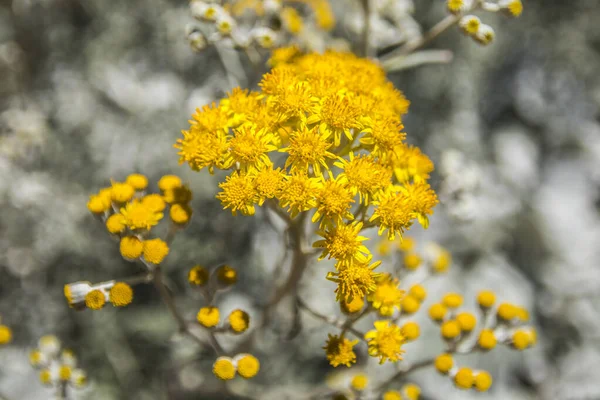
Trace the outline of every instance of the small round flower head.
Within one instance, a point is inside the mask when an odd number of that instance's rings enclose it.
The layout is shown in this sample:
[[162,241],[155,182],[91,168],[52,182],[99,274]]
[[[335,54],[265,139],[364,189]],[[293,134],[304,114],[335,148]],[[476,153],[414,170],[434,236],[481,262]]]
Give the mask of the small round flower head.
[[219,357],[213,365],[213,373],[218,379],[223,380],[230,380],[234,378],[236,373],[236,369],[232,359],[228,357]]
[[459,22],[459,25],[463,32],[468,35],[475,35],[479,30],[481,24],[481,20],[476,16],[472,15],[468,15],[461,18]]
[[437,321],[442,321],[444,318],[447,312],[447,307],[441,303],[437,303],[432,305],[429,309],[429,315],[432,320]]
[[401,309],[402,313],[407,314],[413,314],[418,311],[420,307],[420,303],[418,299],[413,296],[409,294],[409,295],[404,296],[401,302]]
[[495,304],[496,298],[495,293],[491,291],[487,290],[483,291],[479,291],[477,298],[477,302],[481,308],[485,309],[489,309],[490,308]]
[[497,339],[493,330],[489,329],[485,329],[480,332],[478,340],[478,346],[482,349],[486,350],[490,350],[494,348],[495,347],[497,343]]
[[113,181],[111,189],[111,197],[112,201],[116,202],[121,204],[130,201],[133,197],[135,193],[135,189],[130,185],[126,183],[114,182]]
[[77,363],[77,359],[75,355],[72,350],[68,349],[64,349],[61,353],[61,355],[60,359],[62,364],[67,366],[74,367]]
[[204,307],[199,310],[197,317],[197,321],[203,326],[209,328],[215,327],[219,323],[220,315],[219,311],[217,307]]
[[473,371],[469,368],[463,367],[459,369],[454,377],[454,381],[456,386],[461,389],[469,389],[474,385],[474,380]]
[[380,315],[385,316],[392,316],[396,308],[401,308],[402,300],[404,296],[404,291],[399,288],[399,281],[391,276],[390,274],[384,274],[378,278],[376,290],[369,294],[367,298],[373,307],[378,310]]
[[166,206],[166,202],[162,196],[158,194],[150,194],[141,198],[142,205],[153,212],[158,213],[164,210]]
[[351,383],[351,387],[355,390],[360,391],[364,391],[366,388],[368,384],[368,376],[364,374],[357,374],[352,378]]
[[70,381],[72,374],[72,369],[70,366],[66,365],[61,365],[59,369],[59,379],[64,382]]
[[340,364],[349,367],[356,362],[356,355],[353,350],[353,346],[357,344],[358,340],[351,341],[342,336],[332,335],[329,334],[326,344],[323,348],[324,349],[328,360],[333,367],[338,367]]
[[87,308],[94,310],[98,310],[104,307],[106,301],[106,297],[103,291],[99,290],[100,289],[96,289],[90,291],[85,297],[85,303]]
[[148,185],[148,181],[147,177],[141,174],[130,174],[126,179],[126,183],[132,186],[135,190],[140,191],[146,189]]
[[436,370],[443,374],[446,374],[453,368],[454,364],[453,357],[449,354],[442,354],[438,356],[437,356],[434,362],[434,363]]
[[379,242],[376,247],[377,251],[381,256],[385,257],[391,254],[392,249],[391,247],[391,243],[393,243],[385,238]]
[[420,335],[420,329],[419,325],[415,322],[411,321],[404,324],[401,328],[401,332],[402,334],[406,339],[408,341],[416,340]]
[[158,186],[160,190],[164,192],[178,188],[182,186],[182,179],[174,175],[164,175],[158,182]]
[[170,217],[173,222],[179,225],[184,225],[188,223],[190,219],[192,214],[192,210],[188,205],[182,204],[177,203],[172,205],[169,212]]
[[119,234],[123,232],[126,228],[125,219],[122,214],[118,213],[112,215],[108,217],[105,224],[107,229],[109,233],[114,234]]
[[425,288],[420,284],[414,284],[409,290],[409,295],[413,296],[415,298],[420,302],[422,302],[425,300],[427,293]]
[[141,240],[134,236],[126,236],[121,239],[120,244],[120,252],[123,257],[128,260],[135,260],[141,256],[144,248],[144,244]]
[[0,345],[4,345],[8,343],[12,340],[12,331],[8,326],[4,325],[0,325]]
[[276,44],[277,38],[277,34],[272,30],[266,27],[261,27],[254,29],[251,33],[251,35],[258,44],[262,47],[267,49],[272,47]]
[[204,267],[200,265],[195,265],[188,273],[188,282],[193,285],[198,286],[203,286],[208,283],[210,276],[209,271]]
[[448,340],[457,338],[461,334],[461,330],[460,326],[458,322],[454,320],[449,320],[442,323],[441,328],[441,334],[444,339],[448,339]]
[[236,356],[235,360],[238,374],[242,377],[246,379],[252,378],[257,375],[260,369],[260,363],[258,359],[254,356],[250,354],[242,354],[237,356]]
[[227,265],[221,265],[216,271],[216,275],[218,280],[220,284],[228,286],[237,283],[237,274],[236,270],[231,267]]
[[160,222],[164,215],[162,212],[156,212],[148,207],[141,200],[135,200],[128,203],[124,207],[120,209],[120,214],[124,217],[123,221],[130,229],[149,230]]
[[44,355],[52,357],[56,356],[59,352],[61,347],[61,342],[56,336],[52,335],[45,335],[39,339],[38,345],[40,350]]
[[466,4],[466,0],[447,0],[447,7],[448,11],[454,14],[457,14],[465,10]]
[[143,256],[146,261],[150,263],[155,265],[160,264],[169,253],[169,248],[166,242],[159,238],[144,241],[143,252]]
[[29,354],[29,360],[32,366],[34,367],[38,367],[47,363],[47,358],[45,354],[40,351],[41,350],[35,349],[37,350],[32,350]]
[[407,253],[404,257],[404,266],[409,270],[413,271],[415,270],[420,266],[422,261],[418,254],[414,253]]
[[231,328],[234,332],[239,333],[245,332],[249,327],[250,319],[249,315],[245,311],[237,309],[231,312],[228,317],[228,320]]
[[127,305],[131,303],[133,299],[133,291],[130,285],[126,283],[122,282],[117,282],[112,287],[109,292],[109,301],[116,307],[122,307]]
[[531,338],[528,332],[524,330],[516,330],[512,335],[511,339],[511,343],[514,348],[518,350],[524,350],[530,346],[531,342]]
[[111,206],[111,202],[110,198],[107,199],[106,197],[98,195],[92,195],[88,201],[87,206],[90,211],[95,214],[101,214],[109,210]]
[[76,387],[80,388],[85,386],[87,382],[87,376],[85,372],[81,369],[75,369],[72,371],[71,378],[71,383]]
[[402,360],[402,354],[405,351],[400,347],[407,341],[401,332],[400,327],[386,320],[374,322],[375,330],[368,331],[364,336],[368,343],[369,356],[380,358],[380,364],[383,364],[387,360],[394,362]]
[[501,8],[506,14],[512,17],[518,17],[522,14],[523,10],[523,5],[521,0],[501,0],[498,4]]
[[471,313],[467,312],[461,312],[456,315],[456,320],[458,323],[460,327],[463,332],[470,332],[475,328],[477,321],[476,317]]
[[193,17],[199,20],[214,21],[221,15],[226,13],[218,4],[209,4],[202,1],[191,1],[190,4],[190,10]]
[[473,37],[476,41],[483,45],[487,45],[491,43],[494,39],[495,37],[495,33],[492,27],[488,25],[484,24],[480,24],[479,30],[477,32]]
[[481,392],[487,391],[491,386],[493,381],[492,377],[490,373],[486,371],[478,371],[475,376],[475,378],[474,385],[477,390]]
[[454,293],[448,293],[443,297],[442,302],[446,307],[453,309],[457,308],[461,306],[463,302],[463,298],[460,294]]
[[406,396],[407,400],[418,400],[421,394],[421,390],[420,387],[415,384],[410,383],[405,385],[404,385],[402,389]]
[[415,246],[415,240],[411,237],[401,237],[400,241],[398,243],[398,248],[400,251],[407,252],[411,251]]
[[393,390],[392,390],[385,392],[383,395],[383,400],[403,400],[402,394],[400,392]]
[[189,203],[192,199],[193,195],[190,189],[187,185],[182,185],[182,186],[169,190],[164,191],[163,195],[164,201],[170,204],[176,203],[185,204]]
[[523,307],[516,307],[517,310],[516,317],[518,319],[522,322],[526,322],[529,321],[529,317],[530,318],[528,310]]
[[39,375],[39,379],[42,384],[46,386],[52,385],[52,375],[50,370],[48,369],[44,369],[40,371]]
[[70,308],[82,308],[85,304],[85,297],[87,293],[91,290],[91,283],[88,281],[81,281],[64,285],[64,294]]
[[352,300],[353,301],[348,302],[344,300],[340,300],[340,307],[342,311],[343,312],[349,314],[357,313],[363,309],[365,304],[364,297],[355,296]]
[[517,307],[509,303],[503,303],[498,306],[497,313],[498,318],[505,321],[510,321],[516,318],[518,312]]
[[215,22],[217,29],[221,35],[226,36],[230,35],[235,27],[235,20],[229,15],[225,13],[221,13],[217,18]]

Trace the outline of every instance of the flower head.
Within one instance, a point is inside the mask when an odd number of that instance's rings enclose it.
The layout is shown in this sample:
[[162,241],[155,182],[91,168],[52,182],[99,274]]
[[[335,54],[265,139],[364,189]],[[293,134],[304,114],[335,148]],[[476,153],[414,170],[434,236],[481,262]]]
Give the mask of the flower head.
[[268,152],[276,150],[276,148],[272,143],[274,138],[272,133],[268,133],[265,129],[258,129],[254,124],[245,124],[233,130],[234,134],[229,141],[230,150],[229,155],[230,158],[225,162],[228,164],[238,163],[243,170],[258,170],[271,164],[271,162],[268,156]]
[[126,236],[121,239],[120,244],[120,252],[123,257],[128,260],[133,260],[139,258],[142,254],[144,248],[144,244],[141,240],[134,236]]
[[152,264],[160,264],[169,253],[169,247],[166,242],[159,238],[147,240],[143,242],[143,254],[144,260]]
[[281,152],[286,152],[288,155],[285,165],[286,168],[290,167],[290,171],[299,171],[304,173],[308,173],[311,167],[316,176],[322,176],[321,168],[330,169],[327,160],[337,158],[334,154],[328,151],[333,144],[328,140],[328,133],[319,131],[318,127],[314,127],[309,130],[305,125],[301,125],[299,129],[292,132],[289,138],[289,146],[278,150]]
[[349,367],[356,362],[356,355],[353,350],[353,346],[357,344],[359,340],[351,341],[342,336],[332,335],[328,334],[328,339],[324,348],[328,360],[333,367],[336,367],[342,365]]
[[316,178],[309,178],[306,174],[298,173],[294,173],[286,177],[282,185],[281,193],[279,198],[281,207],[288,208],[291,217],[294,218],[301,212],[306,211],[316,206],[316,197],[319,186],[319,180]]
[[237,365],[237,373],[243,378],[248,379],[253,377],[257,375],[260,369],[260,363],[258,359],[254,356],[250,354],[243,354],[236,356],[235,361]]
[[365,204],[369,204],[370,200],[379,195],[391,182],[391,171],[382,164],[378,162],[370,155],[362,155],[356,156],[351,152],[349,155],[349,160],[344,159],[333,164],[343,169],[343,171],[340,176],[346,179],[354,195],[359,194],[359,201]]
[[197,265],[190,269],[188,276],[188,282],[193,285],[198,286],[202,286],[208,283],[209,277],[210,277],[209,272],[206,268],[200,265]]
[[336,300],[351,303],[356,298],[362,299],[367,294],[373,292],[376,288],[376,280],[381,274],[372,271],[381,264],[380,260],[370,265],[369,266],[370,258],[363,263],[358,262],[352,263],[346,266],[341,266],[338,271],[328,273],[327,279],[337,283],[338,287],[336,290]]
[[131,287],[127,283],[121,282],[117,282],[112,287],[109,292],[109,301],[116,307],[122,307],[127,305],[131,303],[133,299],[133,291]]
[[12,331],[8,326],[0,324],[0,345],[4,345],[8,343],[12,340]]
[[231,208],[233,215],[236,215],[239,210],[244,215],[254,215],[255,211],[254,203],[257,201],[257,194],[254,181],[251,176],[241,172],[233,172],[230,176],[226,177],[226,181],[219,184],[219,187],[223,190],[216,197],[221,201],[225,209]]
[[246,331],[249,327],[250,319],[249,315],[245,311],[237,309],[231,312],[228,317],[228,320],[232,330],[236,333],[241,333]]
[[103,291],[99,290],[100,289],[95,289],[86,294],[85,299],[85,303],[87,308],[94,310],[98,310],[104,307],[106,301],[106,297]]
[[334,146],[340,146],[342,134],[349,140],[353,140],[354,134],[357,134],[365,127],[361,120],[361,110],[359,97],[349,94],[335,93],[324,97],[319,106],[318,111],[307,119],[307,124],[312,124],[319,123],[319,129],[320,131],[333,136]]
[[233,360],[227,357],[219,357],[213,365],[213,372],[216,377],[221,380],[230,380],[234,378],[236,373],[236,369],[233,363]]
[[359,222],[355,221],[349,224],[343,224],[318,232],[324,239],[315,242],[312,247],[323,248],[323,251],[319,258],[320,260],[328,256],[329,259],[333,258],[337,260],[340,266],[345,266],[355,261],[363,263],[367,261],[367,257],[370,253],[367,247],[362,244],[362,242],[369,239],[359,235],[363,225]]
[[378,310],[380,315],[385,316],[389,316],[393,315],[395,309],[400,309],[405,292],[399,288],[399,283],[398,279],[394,278],[389,274],[384,274],[378,278],[376,287],[374,291],[368,295],[367,299],[376,310]]
[[380,358],[380,364],[382,364],[386,361],[396,362],[402,359],[402,354],[404,351],[401,347],[406,341],[405,337],[402,335],[400,327],[388,321],[377,321],[374,323],[375,329],[370,331],[365,334],[365,338],[368,342],[369,351],[369,355]]
[[353,195],[347,184],[341,178],[334,179],[330,174],[330,179],[324,181],[316,194],[317,205],[315,214],[313,215],[312,222],[316,222],[321,220],[321,227],[330,225],[343,223],[343,219],[351,220],[355,218],[350,212],[350,208],[354,202]]
[[121,214],[123,217],[123,223],[132,230],[139,229],[143,229],[148,230],[159,223],[163,216],[163,213],[157,212],[150,208],[141,201],[136,199],[135,201],[127,203],[124,208],[121,208]]
[[215,327],[219,322],[220,315],[218,307],[204,307],[199,310],[197,317],[197,321],[203,326],[209,328]]

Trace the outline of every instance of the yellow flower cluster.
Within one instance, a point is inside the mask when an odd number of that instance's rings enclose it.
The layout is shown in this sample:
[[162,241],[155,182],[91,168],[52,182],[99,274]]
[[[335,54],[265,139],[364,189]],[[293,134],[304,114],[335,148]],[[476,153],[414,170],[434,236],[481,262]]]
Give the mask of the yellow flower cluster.
[[486,391],[491,387],[493,380],[489,372],[480,370],[473,370],[467,367],[459,367],[455,365],[455,362],[451,354],[445,353],[440,355],[436,358],[434,363],[435,367],[441,374],[448,375],[451,377],[456,387],[462,389],[469,389],[474,388],[479,391]]
[[419,400],[421,393],[420,387],[415,384],[409,383],[411,384],[406,384],[402,387],[400,391],[392,390],[388,391],[383,394],[383,400]]
[[87,382],[87,376],[84,370],[77,367],[77,359],[72,350],[67,349],[63,349],[60,341],[55,335],[47,335],[39,339],[38,348],[31,351],[29,355],[29,359],[32,366],[40,370],[39,377],[41,383],[54,388],[58,388],[64,385],[80,388],[84,386]]
[[409,102],[385,77],[384,70],[374,63],[347,53],[302,54],[291,48],[274,53],[275,67],[262,78],[260,92],[235,89],[217,105],[205,106],[194,114],[190,127],[176,143],[181,163],[186,163],[195,171],[206,168],[211,174],[216,169],[232,171],[220,185],[221,191],[216,197],[234,214],[253,215],[257,207],[266,204],[288,214],[293,220],[301,213],[312,213],[312,221],[320,227],[318,234],[323,237],[312,245],[323,250],[320,258],[336,259],[336,270],[327,277],[338,284],[337,298],[348,302],[373,292],[379,275],[373,271],[380,263],[371,261],[371,253],[363,243],[366,239],[360,231],[376,225],[380,234],[387,230],[389,238],[393,239],[410,227],[415,220],[427,227],[428,217],[439,200],[427,182],[434,165],[419,149],[405,143],[401,115],[407,113]]
[[[466,11],[473,11],[480,7],[487,11],[496,12],[501,12],[510,17],[519,17],[524,9],[521,0],[500,0],[497,4],[489,3],[472,2],[464,0],[447,0],[447,7],[449,12],[459,15]],[[479,17],[472,15],[463,15],[459,21],[459,27],[464,34],[480,44],[487,45],[491,43],[495,38],[495,33],[492,27],[482,22]]]
[[258,373],[260,369],[260,362],[256,357],[250,354],[245,353],[239,354],[232,358],[228,357],[220,357],[213,363],[213,372],[216,377],[221,380],[230,380],[235,377],[236,373],[245,379],[249,379],[255,377]]
[[93,285],[90,281],[80,281],[64,285],[64,295],[70,307],[78,310],[87,309],[98,310],[102,308],[109,302],[116,307],[123,307],[129,304],[133,301],[133,290],[128,283],[111,281]]

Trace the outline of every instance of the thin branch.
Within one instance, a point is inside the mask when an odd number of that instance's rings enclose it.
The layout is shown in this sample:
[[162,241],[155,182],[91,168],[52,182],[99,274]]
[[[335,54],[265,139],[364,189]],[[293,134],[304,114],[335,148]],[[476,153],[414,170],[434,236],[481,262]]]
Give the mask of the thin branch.
[[449,50],[426,50],[403,56],[399,56],[395,58],[389,59],[382,63],[382,67],[388,72],[393,72],[417,67],[422,65],[433,64],[445,64],[450,63],[453,59],[453,52]]
[[370,0],[361,0],[361,4],[363,9],[364,15],[364,26],[362,38],[362,46],[363,44],[362,52],[364,56],[368,58],[372,56],[372,50],[370,46],[370,42],[371,20],[371,9]]
[[346,326],[347,321],[342,321],[334,317],[325,316],[314,310],[310,307],[298,296],[296,299],[298,305],[300,309],[305,311],[314,317],[323,321],[344,331],[348,331],[361,340],[366,340],[364,339],[364,335],[365,334],[350,326]]
[[379,385],[375,390],[377,393],[386,389],[395,381],[408,374],[420,369],[433,365],[435,361],[435,358],[429,358],[409,365],[406,367],[400,370],[390,378]]

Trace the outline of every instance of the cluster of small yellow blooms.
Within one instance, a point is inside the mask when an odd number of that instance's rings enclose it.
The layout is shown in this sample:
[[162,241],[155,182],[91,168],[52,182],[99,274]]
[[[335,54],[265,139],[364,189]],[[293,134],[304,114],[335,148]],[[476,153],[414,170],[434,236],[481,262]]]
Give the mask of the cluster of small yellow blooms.
[[13,336],[12,331],[8,326],[1,323],[2,321],[0,317],[0,346],[5,345],[11,342]]
[[436,274],[447,272],[452,261],[451,255],[449,251],[436,243],[428,243],[425,248],[422,254],[417,250],[414,239],[410,237],[404,237],[401,241],[397,240],[381,240],[378,244],[377,248],[378,252],[381,256],[386,257],[393,255],[398,251],[401,258],[401,267],[409,271],[415,271],[424,265],[428,268],[428,272]]
[[[472,0],[447,0],[447,5],[448,11],[458,16],[476,10],[480,7],[486,11],[497,12],[501,12],[511,17],[516,17],[520,16],[523,10],[523,5],[521,0],[501,0],[497,3],[487,2],[483,2]],[[477,42],[483,45],[487,45],[493,41],[495,37],[495,33],[492,27],[481,22],[480,18],[474,15],[463,15],[458,22],[462,32]]]
[[90,281],[81,281],[64,285],[64,294],[70,307],[79,310],[87,309],[98,310],[102,308],[109,302],[116,307],[123,307],[131,303],[133,299],[133,290],[129,284],[122,282],[110,281],[93,285]]
[[388,391],[383,394],[382,400],[419,400],[421,393],[420,387],[414,384],[407,384],[402,387],[400,391],[392,390]]
[[30,362],[34,367],[40,370],[39,375],[40,382],[45,385],[54,388],[58,394],[65,393],[67,387],[82,388],[87,382],[87,376],[84,370],[77,368],[77,359],[72,351],[68,349],[63,349],[60,341],[56,336],[48,335],[40,338],[37,349],[31,351],[29,356]]
[[[435,367],[441,374],[447,374],[451,377],[458,388],[465,389],[475,388],[480,391],[487,391],[492,383],[492,376],[487,371],[475,371],[469,368],[456,366],[452,354],[464,340],[474,335],[477,324],[477,317],[471,312],[457,311],[463,305],[463,297],[455,293],[448,293],[443,297],[441,302],[430,306],[429,315],[433,321],[439,324],[441,336],[448,343],[448,352],[437,357],[435,361]],[[527,309],[507,303],[502,303],[494,310],[496,295],[490,291],[481,291],[476,298],[481,314],[481,326],[477,334],[477,341],[475,345],[480,351],[488,351],[494,348],[500,342],[519,350],[523,350],[534,345],[536,341],[536,334],[535,329],[526,325],[529,319]]]
[[[434,165],[418,148],[405,144],[401,115],[407,112],[409,102],[385,78],[384,70],[370,61],[358,58],[351,54],[328,52],[324,54],[292,54],[289,60],[276,54],[275,68],[263,77],[259,93],[236,89],[218,105],[205,106],[194,114],[190,127],[176,143],[181,162],[186,162],[194,171],[206,168],[212,173],[215,168],[232,171],[220,185],[221,191],[216,197],[235,214],[254,215],[256,206],[267,204],[294,219],[301,213],[313,212],[312,221],[320,227],[318,234],[323,237],[312,245],[323,250],[320,259],[331,258],[336,259],[336,270],[327,277],[338,284],[337,299],[351,301],[355,296],[362,297],[374,291],[378,274],[373,271],[380,263],[371,261],[370,250],[362,243],[367,239],[359,233],[368,227],[377,226],[380,234],[387,230],[389,239],[402,234],[416,220],[427,227],[428,218],[438,201],[435,193],[426,182]],[[351,213],[352,205],[357,204],[357,212]]]
[[[221,321],[220,309],[212,305],[218,292],[226,289],[237,283],[237,273],[235,269],[227,265],[222,265],[211,272],[206,268],[197,264],[188,271],[188,282],[194,287],[202,291],[205,298],[210,304],[201,308],[198,312],[196,318],[198,323],[203,327],[210,330],[213,334],[227,332],[235,334],[242,334],[250,328],[250,317],[248,313],[240,309],[231,311],[222,326],[218,326]],[[229,380],[234,378],[236,373],[245,378],[251,378],[257,374],[260,366],[258,359],[251,354],[240,354],[232,358],[226,357],[218,357],[213,366],[213,372],[218,379]]]
[[[300,36],[305,29],[329,31],[335,26],[335,18],[327,0],[225,0],[221,1],[207,0],[191,0],[190,5],[190,10],[193,17],[200,21],[201,25],[190,27],[187,32],[188,40],[194,50],[199,51],[217,43],[228,44],[239,49],[247,49],[254,46],[269,49],[273,48],[278,42],[303,44]],[[305,16],[313,15],[316,26],[305,27]],[[284,3],[297,3],[296,5]]]

